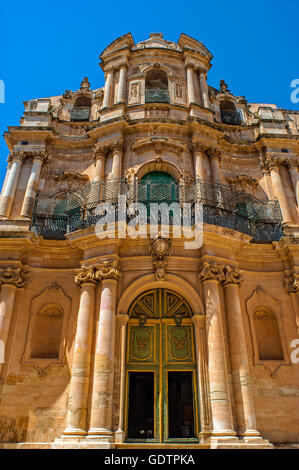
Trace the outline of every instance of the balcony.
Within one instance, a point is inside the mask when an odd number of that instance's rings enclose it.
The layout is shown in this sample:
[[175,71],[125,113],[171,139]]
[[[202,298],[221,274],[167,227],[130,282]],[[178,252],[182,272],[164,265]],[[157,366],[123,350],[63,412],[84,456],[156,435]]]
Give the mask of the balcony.
[[222,123],[230,125],[241,125],[240,117],[237,111],[226,109],[225,110],[221,110],[221,115]]
[[[94,226],[102,217],[98,212],[101,203],[111,204],[107,215],[109,224],[109,214],[111,213],[111,222],[125,219],[127,223],[136,215],[128,210],[132,203],[141,203],[145,206],[146,222],[152,224],[151,213],[153,205],[163,203],[170,208],[167,224],[171,226],[187,224],[182,212],[183,205],[187,205],[190,213],[189,226],[193,227],[195,222],[195,211],[197,202],[203,205],[203,223],[224,227],[250,235],[253,243],[269,243],[279,240],[283,234],[281,226],[282,217],[278,201],[259,200],[250,194],[234,190],[231,187],[219,184],[215,186],[200,179],[194,184],[155,181],[147,182],[129,183],[125,180],[109,180],[101,183],[90,183],[80,190],[68,194],[64,201],[40,196],[36,198],[30,230],[49,239],[64,239],[66,234]],[[125,215],[119,216],[118,196],[126,197],[125,204],[126,209]],[[165,225],[165,221],[159,211],[157,223]],[[180,213],[175,212],[175,207],[180,208]]]
[[168,103],[170,102],[169,97],[169,92],[168,90],[160,89],[154,89],[150,90],[148,89],[146,90],[145,91],[145,103]]
[[71,121],[89,121],[90,115],[90,107],[85,107],[79,108],[74,107],[71,111],[70,116]]

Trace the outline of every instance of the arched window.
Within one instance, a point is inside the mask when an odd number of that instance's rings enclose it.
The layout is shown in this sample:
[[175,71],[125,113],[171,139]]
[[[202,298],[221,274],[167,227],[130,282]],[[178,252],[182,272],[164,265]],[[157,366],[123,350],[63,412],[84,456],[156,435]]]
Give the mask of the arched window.
[[83,96],[79,96],[76,100],[73,108],[71,112],[71,120],[74,121],[88,121],[90,117],[91,105],[91,99],[87,97]]
[[145,83],[145,103],[153,103],[157,102],[162,103],[169,103],[168,79],[167,75],[164,71],[160,70],[152,70],[147,73]]
[[224,101],[220,101],[220,110],[222,123],[232,125],[240,125],[240,118],[235,105],[232,101],[226,101],[228,100]]
[[141,178],[139,185],[139,202],[150,203],[159,203],[164,202],[170,204],[174,202],[179,200],[179,189],[177,181],[169,174],[165,172],[153,171],[148,173]]
[[48,358],[58,359],[63,322],[63,316],[64,312],[62,306],[55,304],[46,304],[39,311],[35,319],[31,343],[31,358],[39,358],[43,359]]
[[254,308],[253,315],[253,319],[258,351],[259,360],[284,360],[284,358],[281,340],[277,318],[275,312],[267,306],[259,305]]

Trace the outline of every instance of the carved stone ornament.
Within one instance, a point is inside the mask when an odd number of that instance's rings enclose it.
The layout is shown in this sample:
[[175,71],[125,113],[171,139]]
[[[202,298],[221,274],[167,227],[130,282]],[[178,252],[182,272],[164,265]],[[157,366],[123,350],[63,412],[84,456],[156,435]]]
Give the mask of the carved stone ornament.
[[97,264],[89,266],[83,266],[80,271],[75,277],[75,281],[76,285],[81,287],[83,283],[91,283],[96,285],[104,279],[112,279],[119,280],[120,276],[121,276],[120,272],[118,268],[118,263],[115,261],[110,261],[106,260],[101,264]]
[[221,92],[225,94],[230,92],[230,89],[229,91],[228,86],[224,80],[222,80],[224,79],[220,80],[220,88]]
[[80,89],[86,91],[90,89],[90,84],[87,77],[84,77],[83,81],[81,83]]
[[216,158],[220,160],[221,155],[221,151],[219,149],[211,147],[209,147],[206,151],[206,155],[211,159]]
[[201,269],[199,274],[201,282],[202,281],[213,280],[221,281],[225,280],[225,275],[223,270],[223,266],[220,265],[215,262],[209,263],[211,262],[206,261],[202,263]]
[[75,186],[79,187],[87,183],[89,179],[88,175],[79,173],[75,171],[64,171],[63,173],[57,174],[54,177],[55,181],[59,183],[66,183],[67,187],[71,188]]
[[195,142],[194,144],[193,142],[190,148],[190,149],[194,156],[195,155],[199,153],[200,154],[206,154],[206,152],[209,148],[208,146],[198,142]]
[[23,151],[14,151],[9,155],[7,160],[9,164],[13,162],[15,159],[19,159],[22,161],[24,161],[26,157],[32,157],[32,159],[40,159],[43,163],[47,163],[51,160],[48,154],[45,150],[33,151],[28,151],[26,152],[22,150]]
[[259,157],[261,169],[265,172],[269,172],[276,167],[279,167],[280,163],[280,161],[279,157],[275,154],[266,153],[266,154],[260,157]]
[[232,267],[228,265],[226,265],[223,270],[225,278],[222,282],[223,285],[236,284],[237,284],[239,287],[243,280],[243,277],[237,267]]
[[258,185],[258,181],[255,179],[249,176],[245,175],[238,175],[240,176],[235,176],[226,178],[226,181],[232,186],[239,190],[251,193],[255,191],[256,190]]
[[290,278],[286,278],[285,281],[285,287],[288,293],[297,293],[299,290],[299,275],[295,273]]
[[19,151],[15,150],[11,152],[7,159],[7,161],[10,165],[14,160],[18,159],[22,161],[23,161],[25,157],[25,152],[23,151]]
[[18,288],[20,288],[27,287],[28,283],[29,266],[25,265],[20,266],[22,267],[7,267],[3,269],[0,273],[0,285],[5,284],[13,285],[14,286]]
[[151,252],[153,259],[153,264],[156,280],[160,281],[165,280],[167,263],[167,258],[169,254],[171,243],[169,239],[163,238],[160,236],[152,240],[151,241]]

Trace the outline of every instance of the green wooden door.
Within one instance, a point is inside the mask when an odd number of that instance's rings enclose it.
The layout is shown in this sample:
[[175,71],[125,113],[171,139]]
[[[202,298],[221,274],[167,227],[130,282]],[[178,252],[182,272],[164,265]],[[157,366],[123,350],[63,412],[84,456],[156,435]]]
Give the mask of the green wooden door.
[[[191,309],[187,302],[179,295],[167,289],[155,289],[144,293],[135,300],[131,306],[129,312],[130,317],[127,336],[126,377],[126,426],[127,440],[157,442],[172,442],[197,440],[198,428],[196,369],[194,347],[194,340]],[[147,390],[141,395],[142,405],[139,413],[140,421],[138,423],[138,402],[142,388],[140,384],[138,391],[134,389],[134,383],[139,381],[154,389],[152,393]],[[145,405],[154,409],[144,414]]]

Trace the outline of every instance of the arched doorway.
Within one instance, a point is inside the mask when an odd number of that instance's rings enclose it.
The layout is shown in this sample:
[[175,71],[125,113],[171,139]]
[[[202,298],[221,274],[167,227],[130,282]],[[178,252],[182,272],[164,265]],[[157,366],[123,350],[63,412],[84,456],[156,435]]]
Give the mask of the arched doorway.
[[198,441],[199,423],[197,397],[196,367],[192,318],[192,311],[187,301],[180,295],[168,289],[159,288],[147,291],[137,297],[130,306],[127,336],[126,371],[126,441],[159,442]]

